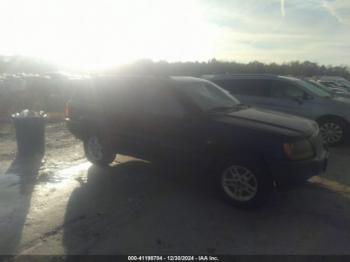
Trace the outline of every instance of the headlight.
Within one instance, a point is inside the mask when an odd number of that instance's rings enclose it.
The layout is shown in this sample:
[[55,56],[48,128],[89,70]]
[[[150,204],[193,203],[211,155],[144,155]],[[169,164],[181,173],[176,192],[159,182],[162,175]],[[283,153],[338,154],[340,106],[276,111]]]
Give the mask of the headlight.
[[313,148],[311,144],[308,140],[302,140],[297,142],[289,143],[284,143],[283,145],[283,149],[285,153],[290,160],[301,160],[311,158],[314,156],[314,152]]

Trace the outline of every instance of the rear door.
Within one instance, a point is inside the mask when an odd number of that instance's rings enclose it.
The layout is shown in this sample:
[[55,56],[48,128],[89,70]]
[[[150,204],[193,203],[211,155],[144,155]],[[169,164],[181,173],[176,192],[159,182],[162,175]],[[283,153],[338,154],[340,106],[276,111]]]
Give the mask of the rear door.
[[132,123],[138,119],[139,112],[137,109],[137,103],[136,103],[138,95],[132,87],[133,80],[126,78],[122,79],[100,82],[95,89],[95,96],[99,98],[100,104],[96,107],[99,114],[100,121],[104,121],[105,130],[100,130],[109,135],[110,142],[115,148],[118,153],[125,154],[129,154],[133,155],[135,153],[134,144],[135,139],[132,130]]
[[139,112],[138,118],[130,125],[135,145],[138,149],[141,155],[152,158],[157,158],[160,156],[170,157],[178,159],[184,159],[192,157],[198,149],[198,143],[200,134],[199,129],[199,123],[195,121],[190,121],[186,120],[187,111],[186,107],[176,95],[176,93],[166,86],[170,83],[159,81],[145,81],[140,88],[136,87],[138,93],[137,108]]

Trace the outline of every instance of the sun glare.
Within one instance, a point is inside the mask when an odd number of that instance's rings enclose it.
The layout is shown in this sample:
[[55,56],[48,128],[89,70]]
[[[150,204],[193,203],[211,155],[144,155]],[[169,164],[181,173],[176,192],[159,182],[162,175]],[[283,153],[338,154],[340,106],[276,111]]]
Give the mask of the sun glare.
[[[210,26],[205,21],[197,3],[191,0],[165,1],[159,0],[143,1],[85,0],[77,0],[73,1],[65,0],[56,1],[50,0],[41,0],[23,1],[15,0],[6,2],[4,7],[16,9],[16,15],[8,15],[9,27],[0,26],[1,29],[9,30],[15,43],[8,43],[7,53],[17,53],[42,58],[76,69],[101,69],[135,60],[148,58],[155,60],[180,61],[189,60],[208,60],[213,54],[212,36],[210,32]],[[15,8],[20,4],[23,8],[19,9]]]

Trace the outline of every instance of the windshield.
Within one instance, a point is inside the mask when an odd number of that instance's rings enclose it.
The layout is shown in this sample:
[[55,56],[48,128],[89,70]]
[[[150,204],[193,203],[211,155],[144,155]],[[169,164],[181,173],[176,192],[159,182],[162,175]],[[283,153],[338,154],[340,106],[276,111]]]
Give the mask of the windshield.
[[350,89],[350,85],[345,82],[341,81],[340,81],[336,83],[338,86],[343,88],[347,90],[349,90]]
[[332,92],[331,88],[327,87],[328,86],[323,85],[320,83],[310,80],[306,80],[304,81],[319,88],[330,94],[332,93]]
[[309,91],[314,95],[320,97],[327,98],[331,97],[331,94],[323,89],[315,85],[301,80],[297,80],[297,83],[305,88]]
[[179,85],[179,90],[183,93],[189,98],[203,111],[209,111],[214,110],[218,108],[231,108],[241,104],[236,98],[231,95],[226,91],[213,83],[201,81],[201,82],[190,81],[188,82],[184,82]]

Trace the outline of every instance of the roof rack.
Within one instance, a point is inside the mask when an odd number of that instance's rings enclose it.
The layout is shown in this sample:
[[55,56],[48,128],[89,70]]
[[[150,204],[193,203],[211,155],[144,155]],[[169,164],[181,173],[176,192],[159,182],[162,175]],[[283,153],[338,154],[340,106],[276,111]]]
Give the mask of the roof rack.
[[271,77],[275,78],[281,76],[277,74],[243,74],[227,73],[223,73],[221,74],[206,74],[201,76],[202,78],[209,79],[219,78],[234,77]]
[[169,79],[171,78],[167,75],[148,74],[128,74],[119,73],[115,74],[104,74],[96,75],[95,78],[136,78],[140,78],[157,79]]

